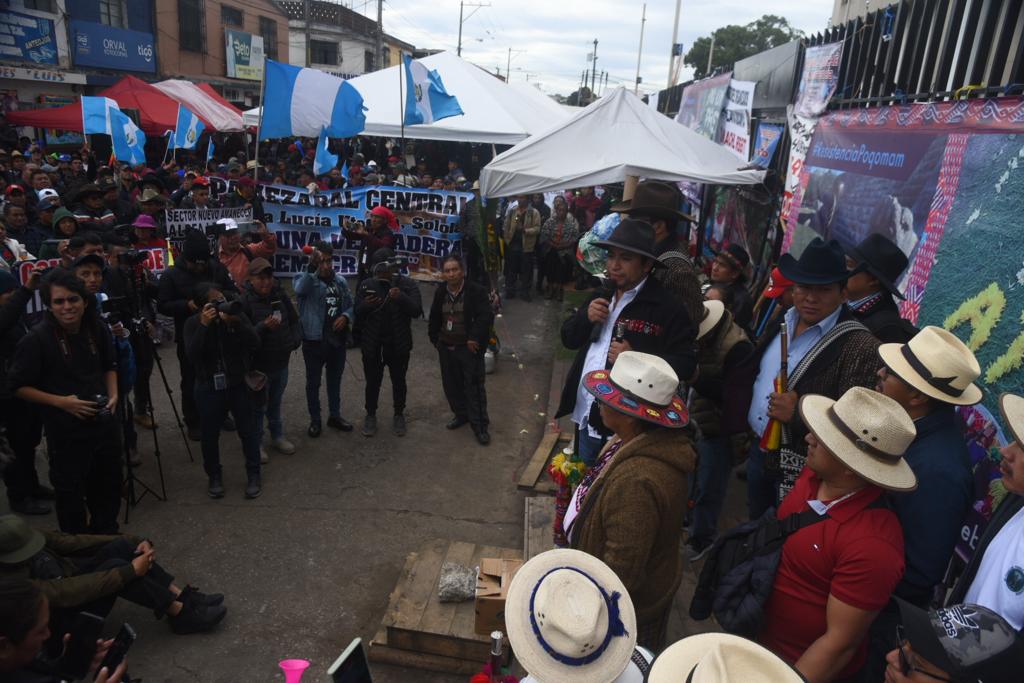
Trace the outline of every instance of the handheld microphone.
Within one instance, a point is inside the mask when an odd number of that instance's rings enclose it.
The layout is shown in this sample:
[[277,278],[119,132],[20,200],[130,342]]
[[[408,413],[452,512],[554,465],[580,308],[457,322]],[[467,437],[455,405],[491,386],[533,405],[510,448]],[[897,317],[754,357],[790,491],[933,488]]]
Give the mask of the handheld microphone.
[[[601,289],[598,298],[604,298],[610,302],[614,296],[615,292],[615,283],[610,278],[605,277],[601,279]],[[603,329],[604,323],[600,322],[594,322],[590,336],[590,343],[596,342],[600,339]]]

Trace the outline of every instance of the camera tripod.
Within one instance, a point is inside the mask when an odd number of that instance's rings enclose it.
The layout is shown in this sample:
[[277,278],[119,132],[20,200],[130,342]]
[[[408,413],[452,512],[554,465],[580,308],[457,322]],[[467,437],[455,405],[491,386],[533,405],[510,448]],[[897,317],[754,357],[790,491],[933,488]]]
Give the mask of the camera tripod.
[[[126,390],[119,400],[118,411],[122,428],[123,449],[125,461],[125,483],[127,487],[127,504],[124,515],[124,524],[129,523],[129,512],[148,494],[162,502],[166,502],[167,498],[165,480],[162,465],[161,455],[155,429],[153,430],[154,444],[154,455],[156,460],[160,486],[160,493],[138,478],[134,471],[137,466],[131,463],[132,448],[128,437],[129,433],[135,433],[137,442],[137,433],[132,423],[134,419],[134,411]],[[153,418],[152,401],[148,407],[148,414]],[[140,494],[137,489],[142,489]]]

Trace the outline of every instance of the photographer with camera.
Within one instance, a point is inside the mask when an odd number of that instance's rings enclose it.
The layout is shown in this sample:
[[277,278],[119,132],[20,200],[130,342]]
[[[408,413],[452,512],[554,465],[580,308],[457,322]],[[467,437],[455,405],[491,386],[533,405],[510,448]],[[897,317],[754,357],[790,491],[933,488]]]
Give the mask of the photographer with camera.
[[219,450],[219,439],[221,428],[229,412],[233,415],[243,451],[247,476],[246,499],[255,499],[261,492],[260,449],[253,409],[253,400],[246,379],[250,358],[260,345],[260,337],[244,312],[242,301],[227,299],[223,290],[213,283],[202,283],[195,288],[192,302],[197,312],[185,322],[184,338],[187,360],[193,367],[195,379],[194,395],[199,411],[204,469],[208,476],[208,495],[216,500],[225,496]]
[[[264,430],[264,415],[268,416],[271,445],[281,454],[293,454],[296,447],[285,437],[281,409],[283,396],[288,380],[288,364],[291,353],[302,344],[302,329],[298,314],[288,296],[274,279],[273,268],[265,258],[255,258],[248,266],[249,281],[244,288],[241,299],[245,307],[245,313],[254,324],[262,344],[253,359],[252,369],[266,374],[266,400],[257,401],[255,426],[258,437],[262,441]],[[261,463],[267,462],[266,452],[261,449]]]
[[396,257],[393,251],[385,248],[375,251],[370,263],[372,276],[360,282],[356,294],[355,313],[361,332],[360,342],[366,384],[365,393],[365,417],[361,433],[367,437],[375,436],[377,429],[376,414],[385,365],[389,370],[392,386],[394,411],[393,430],[398,437],[406,434],[404,411],[407,394],[406,376],[413,343],[411,327],[412,320],[423,315],[420,290],[416,282],[400,274],[400,269],[406,265],[405,260]]
[[372,265],[372,256],[382,249],[392,250],[395,245],[395,232],[400,228],[397,218],[392,211],[382,206],[378,206],[369,211],[367,218],[368,225],[346,221],[342,233],[347,239],[359,241],[358,266],[358,276],[360,281],[369,276]]
[[55,491],[57,517],[61,530],[70,533],[115,533],[118,528],[117,516],[120,508],[122,476],[119,426],[113,415],[118,399],[116,354],[111,335],[97,315],[95,299],[75,275],[63,269],[55,269],[42,279],[41,298],[48,310],[42,321],[20,340],[8,373],[8,385],[19,399],[41,405],[49,452],[50,479]]
[[39,408],[14,396],[7,386],[7,370],[18,343],[28,332],[26,307],[33,298],[43,274],[47,269],[44,264],[37,264],[23,286],[19,287],[13,275],[5,271],[0,271],[0,421],[14,456],[4,471],[4,481],[11,510],[22,514],[47,515],[52,508],[44,500],[53,498],[53,491],[40,484],[35,465],[35,452],[42,439],[42,423]]
[[174,318],[177,352],[181,376],[181,404],[183,416],[188,432],[188,438],[195,442],[201,439],[199,420],[194,391],[196,378],[193,366],[186,357],[183,331],[186,320],[200,309],[191,299],[197,285],[204,282],[214,283],[221,292],[237,293],[237,289],[223,265],[211,257],[207,238],[204,233],[194,230],[187,233],[181,256],[174,265],[163,273],[158,284],[158,312]]
[[310,422],[307,433],[311,438],[320,437],[322,429],[320,396],[321,378],[326,367],[327,394],[329,414],[327,425],[344,432],[351,432],[354,426],[341,416],[340,386],[345,365],[348,335],[354,318],[352,293],[346,280],[334,270],[332,246],[326,242],[315,243],[306,271],[293,277],[293,285],[297,300],[302,332],[302,350],[306,374],[305,390]]
[[238,287],[246,285],[249,263],[257,258],[272,259],[277,248],[276,235],[267,229],[262,222],[256,221],[256,230],[249,235],[256,240],[246,245],[242,245],[242,232],[237,222],[231,218],[223,218],[217,221],[218,249],[218,259],[227,270]]

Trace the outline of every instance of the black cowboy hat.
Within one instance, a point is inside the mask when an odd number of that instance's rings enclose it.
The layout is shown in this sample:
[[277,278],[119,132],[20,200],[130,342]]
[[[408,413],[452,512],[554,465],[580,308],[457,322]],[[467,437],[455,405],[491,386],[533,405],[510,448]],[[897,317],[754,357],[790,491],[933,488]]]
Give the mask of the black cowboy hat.
[[695,222],[694,217],[679,210],[683,200],[682,194],[676,186],[667,182],[655,181],[643,181],[636,186],[632,199],[624,201],[611,207],[611,211],[632,215],[637,214],[654,218],[680,219]]
[[898,288],[896,282],[909,264],[909,259],[895,243],[880,233],[873,233],[860,242],[857,246],[849,248],[846,253],[851,258],[858,263],[858,269],[863,269],[878,279],[882,286],[891,293],[901,299],[905,298]]
[[649,223],[638,219],[626,218],[620,222],[607,239],[593,242],[594,246],[607,249],[612,248],[618,248],[650,258],[655,261],[655,267],[665,267],[654,254],[655,243],[654,227]]
[[825,241],[816,236],[807,246],[798,260],[788,253],[781,256],[778,266],[783,275],[797,284],[818,285],[837,283],[847,280],[849,276],[845,263],[845,256],[841,246],[836,240]]

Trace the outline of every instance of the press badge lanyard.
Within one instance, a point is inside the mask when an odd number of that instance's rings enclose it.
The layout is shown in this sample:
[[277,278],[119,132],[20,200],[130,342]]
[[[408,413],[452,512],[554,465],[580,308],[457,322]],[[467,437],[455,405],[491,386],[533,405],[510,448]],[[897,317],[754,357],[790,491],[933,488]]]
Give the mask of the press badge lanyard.
[[[72,354],[66,333],[63,329],[53,330],[65,361],[70,366],[72,359]],[[94,357],[98,352],[95,339],[91,333],[87,331],[90,351]]]
[[461,298],[465,286],[463,283],[463,287],[453,295],[451,292],[446,289],[447,301],[449,308],[446,325],[446,331],[451,333],[454,328],[455,312],[455,307]]
[[815,499],[807,501],[808,506],[820,516],[824,516],[831,508],[856,494],[859,490],[857,491],[853,491],[827,504]]

